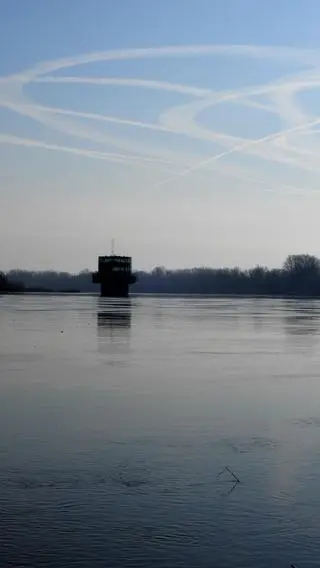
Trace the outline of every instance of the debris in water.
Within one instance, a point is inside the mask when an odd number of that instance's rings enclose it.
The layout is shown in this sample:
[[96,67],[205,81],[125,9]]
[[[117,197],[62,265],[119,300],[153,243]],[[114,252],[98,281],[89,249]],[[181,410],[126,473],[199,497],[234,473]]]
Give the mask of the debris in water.
[[236,483],[240,483],[240,480],[238,476],[227,466],[225,466],[225,468],[218,474],[217,478],[223,474],[226,471],[231,475],[233,479],[229,481],[232,481]]

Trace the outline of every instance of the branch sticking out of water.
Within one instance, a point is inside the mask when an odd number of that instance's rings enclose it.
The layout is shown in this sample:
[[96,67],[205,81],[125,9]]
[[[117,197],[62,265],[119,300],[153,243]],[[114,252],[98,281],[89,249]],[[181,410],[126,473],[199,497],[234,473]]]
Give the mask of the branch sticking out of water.
[[233,478],[232,481],[236,483],[240,483],[240,480],[238,476],[227,466],[225,466],[225,468],[219,473],[217,477],[221,476],[226,470],[232,477]]

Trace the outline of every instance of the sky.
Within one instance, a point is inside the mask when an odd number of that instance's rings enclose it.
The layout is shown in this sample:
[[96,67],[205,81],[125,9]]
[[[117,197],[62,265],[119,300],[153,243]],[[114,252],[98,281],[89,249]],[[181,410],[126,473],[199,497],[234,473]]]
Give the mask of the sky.
[[320,255],[320,94],[320,1],[314,0],[107,0],[0,0],[0,269],[51,269],[72,271],[96,268],[98,254],[109,254],[114,239],[116,253],[131,255],[135,269],[150,269],[158,265],[174,268],[201,266],[280,266],[288,254],[305,253]]

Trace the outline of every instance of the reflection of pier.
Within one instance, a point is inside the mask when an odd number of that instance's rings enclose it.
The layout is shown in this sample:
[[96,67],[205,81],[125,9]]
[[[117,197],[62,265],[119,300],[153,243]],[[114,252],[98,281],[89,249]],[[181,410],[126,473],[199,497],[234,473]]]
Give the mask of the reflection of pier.
[[97,323],[99,328],[111,329],[112,328],[131,328],[131,311],[125,312],[120,312],[110,311],[108,312],[98,312],[97,319]]
[[97,331],[99,342],[99,351],[107,353],[108,352],[120,351],[124,348],[127,349],[130,338],[131,320],[132,316],[131,311],[131,299],[115,301],[101,300],[99,302],[97,316]]

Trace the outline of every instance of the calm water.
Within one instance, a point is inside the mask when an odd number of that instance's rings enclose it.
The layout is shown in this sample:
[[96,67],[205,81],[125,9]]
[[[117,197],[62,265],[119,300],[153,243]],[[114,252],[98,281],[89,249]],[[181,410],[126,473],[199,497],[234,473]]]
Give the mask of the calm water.
[[[320,303],[311,301],[213,298],[133,298],[129,301],[112,303],[93,297],[53,297],[29,296],[0,298],[0,566],[43,567],[94,567],[239,568],[289,567],[292,562],[299,568],[320,567],[319,517],[320,506]],[[236,484],[228,470],[218,475],[227,465],[242,481]]]

